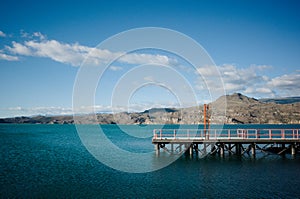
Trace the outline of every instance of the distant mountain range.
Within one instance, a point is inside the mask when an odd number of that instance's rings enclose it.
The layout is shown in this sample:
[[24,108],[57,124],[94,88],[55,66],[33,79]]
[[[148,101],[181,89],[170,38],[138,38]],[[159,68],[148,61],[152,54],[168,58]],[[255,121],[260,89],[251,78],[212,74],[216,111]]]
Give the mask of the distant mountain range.
[[[255,123],[260,124],[300,124],[300,97],[281,98],[269,99],[262,99],[258,100],[254,98],[250,98],[239,93],[236,93],[231,95],[222,96],[215,101],[209,104],[210,108],[207,114],[211,115],[211,123],[224,124],[234,124],[238,123],[245,124]],[[199,124],[203,123],[203,109],[202,105],[197,107],[183,108],[179,109],[173,108],[156,108],[137,113],[125,113],[127,112],[112,114],[94,114],[76,116],[76,119],[71,116],[48,116],[20,117],[8,118],[0,119],[0,123],[21,123],[44,124],[71,124],[75,123],[84,124]]]
[[287,97],[283,98],[271,98],[259,99],[259,101],[264,102],[273,102],[279,104],[290,104],[300,102],[300,97]]

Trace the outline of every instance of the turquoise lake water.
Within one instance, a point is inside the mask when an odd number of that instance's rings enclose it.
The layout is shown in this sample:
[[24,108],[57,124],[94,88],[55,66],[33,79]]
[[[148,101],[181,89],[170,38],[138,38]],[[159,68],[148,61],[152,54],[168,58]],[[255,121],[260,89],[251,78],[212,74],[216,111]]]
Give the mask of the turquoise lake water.
[[[113,169],[100,162],[90,154],[81,141],[74,125],[27,125],[0,124],[0,198],[15,198],[13,197],[40,198],[67,197],[100,198],[230,198],[298,198],[300,194],[300,157],[292,158],[288,155],[284,157],[275,155],[263,156],[258,155],[255,159],[247,156],[239,157],[233,156],[222,158],[218,156],[212,156],[200,159],[182,156],[170,165],[157,171],[142,173],[127,173]],[[103,125],[102,129],[106,136],[114,144],[126,151],[137,153],[153,154],[153,161],[157,161],[151,140],[152,136],[152,130],[161,126],[137,126],[131,125],[118,127],[117,125]],[[300,128],[298,125],[231,125],[223,128]],[[94,132],[90,132],[91,126],[85,124],[86,133],[92,144]],[[113,157],[114,150],[107,150],[104,155]],[[130,157],[120,157],[120,162]],[[121,131],[129,131],[133,137]],[[167,126],[164,128],[177,128],[177,126]],[[186,128],[195,128],[195,126],[186,126]],[[143,164],[142,161],[136,164]]]

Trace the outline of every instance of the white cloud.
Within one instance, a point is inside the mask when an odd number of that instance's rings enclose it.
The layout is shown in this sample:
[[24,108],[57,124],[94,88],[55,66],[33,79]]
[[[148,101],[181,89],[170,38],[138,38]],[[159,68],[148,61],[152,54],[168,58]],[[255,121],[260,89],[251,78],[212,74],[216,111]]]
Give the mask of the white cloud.
[[[239,92],[255,97],[259,98],[264,97],[273,97],[277,96],[281,97],[286,96],[298,96],[300,92],[300,72],[295,70],[295,73],[282,75],[277,77],[271,78],[263,74],[262,73],[272,69],[272,66],[266,65],[251,65],[245,68],[239,68],[235,65],[231,64],[225,64],[217,67],[221,74],[224,83],[224,87],[227,93]],[[210,89],[219,89],[214,87],[213,78],[210,81],[209,77],[207,82]],[[209,72],[210,68],[202,69],[206,75],[210,75],[213,77],[214,73],[210,71]],[[204,86],[197,88],[206,89]]]
[[224,65],[219,67],[220,71],[222,75],[226,91],[226,92],[230,93],[235,92],[240,92],[248,94],[254,96],[259,97],[269,95],[273,95],[274,93],[267,85],[267,83],[269,79],[267,76],[260,74],[263,71],[271,68],[271,66],[261,65],[252,65],[246,68],[238,68],[234,65]]
[[107,105],[95,105],[93,106],[85,106],[77,107],[74,109],[74,113],[77,114],[82,114],[99,113],[109,113],[116,112],[114,113],[121,112],[127,111],[127,108],[122,106],[114,106],[114,107]]
[[74,110],[69,107],[52,107],[54,106],[48,107],[21,107],[19,106],[6,108],[1,110],[0,118],[10,117],[25,116],[31,116],[42,115],[46,116],[61,115],[85,114],[96,113],[109,113],[132,112],[142,112],[148,109],[155,108],[178,107],[178,104],[170,103],[156,103],[150,102],[148,103],[138,103],[140,104],[133,103],[127,106],[117,106],[103,105],[87,106],[83,106],[78,108]]
[[260,65],[252,64],[247,68],[251,68],[253,70],[259,71],[263,71],[274,68],[270,65]]
[[12,47],[8,46],[6,46],[6,49],[10,52],[14,54],[23,55],[29,56],[33,54],[32,53],[31,49],[26,46],[19,43],[13,41],[12,43]]
[[[153,107],[153,104],[149,105],[150,104],[131,104],[127,107],[123,106],[116,106],[102,105],[88,106],[84,106],[80,107],[73,111],[73,109],[68,107],[35,107],[27,108],[18,106],[16,107],[12,107],[8,108],[3,111],[2,112],[0,117],[7,117],[24,116],[45,115],[73,115],[73,113],[78,114],[102,113],[109,113],[130,112],[141,112],[145,110]],[[156,104],[155,108],[164,107],[168,107],[168,105]]]
[[57,107],[35,107],[27,108],[18,106],[16,107],[11,107],[4,110],[3,109],[0,117],[8,117],[25,116],[44,115],[71,115],[73,114],[73,110],[71,108]]
[[281,75],[283,76],[276,77],[270,80],[269,81],[267,84],[269,87],[277,91],[281,97],[288,96],[299,96],[300,92],[300,75],[299,71],[294,72],[296,73]]
[[197,73],[198,73],[203,76],[206,77],[212,77],[218,75],[218,71],[219,72],[217,67],[215,66],[210,66],[207,65],[203,66],[197,68]]
[[49,58],[58,62],[70,64],[74,66],[79,66],[85,57],[86,53],[88,52],[83,51],[82,52],[80,48],[78,48],[78,44],[67,44],[61,43],[55,40],[49,40],[40,42],[33,41],[29,41],[25,42],[25,46],[31,49],[32,53],[31,56],[44,57]]
[[267,87],[261,87],[255,88],[255,86],[251,87],[249,87],[245,89],[243,93],[247,95],[251,95],[252,96],[257,97],[258,94],[261,97],[275,97],[275,91]]
[[26,32],[23,30],[21,30],[20,33],[22,38],[31,39],[32,39],[44,40],[48,37],[40,32],[35,32],[31,34],[31,33]]
[[6,37],[6,34],[2,31],[0,31],[0,37]]
[[274,92],[272,89],[264,87],[265,88],[256,88],[256,92],[260,93],[271,94],[272,94],[273,96]]
[[270,81],[270,84],[275,87],[283,89],[288,89],[292,87],[299,87],[300,83],[300,74],[285,74],[285,75],[274,78]]
[[3,53],[2,54],[0,50],[0,60],[13,61],[18,61],[19,59],[19,58],[15,56],[9,55]]
[[125,63],[134,64],[156,64],[169,65],[170,61],[170,60],[167,56],[163,55],[142,54],[134,53],[130,53],[132,54],[127,54],[121,57],[120,60],[121,61]]
[[234,92],[239,91],[244,89],[246,87],[242,84],[239,84],[235,83],[225,82],[224,87],[225,85],[225,90],[228,92]]
[[[68,64],[74,66],[80,66],[83,61],[92,65],[102,66],[117,58],[116,63],[135,64],[150,64],[173,65],[177,63],[177,60],[166,55],[156,54],[135,53],[125,54],[122,52],[113,52],[107,49],[98,49],[76,43],[65,43],[55,40],[49,40],[46,36],[39,32],[34,32],[32,35],[21,30],[21,36],[27,40],[23,42],[19,42],[13,41],[10,46],[5,46],[4,50],[0,50],[0,59],[8,61],[18,61],[20,56],[42,57],[51,59],[57,62]],[[208,66],[204,66],[197,69],[197,71],[202,77],[198,79],[196,83],[195,87],[202,91],[208,88],[216,91],[220,91],[224,88],[220,88],[220,83],[215,83],[219,75],[221,75],[227,93],[239,92],[258,97],[267,97],[284,93],[284,95],[298,95],[299,91],[300,79],[299,71],[293,74],[288,74],[273,78],[268,77],[265,72],[272,69],[272,66],[266,65],[251,65],[248,67],[241,68],[233,64],[226,64],[216,67]],[[112,71],[118,71],[123,69],[122,67],[113,65],[108,68]],[[0,36],[5,36],[6,34],[0,31]],[[202,78],[206,81],[204,82]]]
[[119,71],[123,69],[122,67],[118,66],[110,66],[109,69],[113,71]]
[[[220,90],[219,85],[215,83],[215,77],[220,74],[223,81],[226,93],[230,93],[239,92],[255,97],[274,97],[275,91],[268,83],[271,79],[267,76],[262,74],[263,72],[268,70],[272,68],[272,66],[264,65],[251,65],[245,68],[240,68],[233,64],[224,64],[224,65],[213,67],[201,67],[198,71],[206,78],[206,82],[209,89]],[[197,88],[201,90],[207,89],[199,79]]]
[[[10,53],[15,55],[28,56],[49,58],[55,61],[62,63],[69,64],[73,66],[79,66],[84,61],[89,64],[96,65],[101,65],[108,64],[108,62],[115,59],[119,57],[117,62],[129,64],[157,64],[168,65],[176,63],[176,60],[170,58],[164,55],[158,55],[139,53],[135,53],[125,54],[122,52],[112,52],[106,49],[98,49],[86,46],[81,45],[77,43],[69,44],[60,42],[56,40],[47,40],[45,36],[39,32],[35,32],[31,37],[26,33],[22,32],[22,35],[27,38],[30,38],[30,40],[20,43],[13,41],[11,46],[6,46],[6,50]],[[111,70],[118,70],[121,68],[112,67]],[[34,39],[36,36],[38,40]]]
[[13,111],[21,111],[23,109],[19,106],[17,107],[12,107],[8,108],[8,110]]
[[155,82],[155,78],[152,76],[145,76],[143,79],[148,82]]
[[29,33],[25,32],[24,30],[20,30],[21,37],[25,38],[29,37]]
[[34,32],[33,35],[35,37],[37,37],[41,40],[45,40],[46,38],[46,36],[39,32]]

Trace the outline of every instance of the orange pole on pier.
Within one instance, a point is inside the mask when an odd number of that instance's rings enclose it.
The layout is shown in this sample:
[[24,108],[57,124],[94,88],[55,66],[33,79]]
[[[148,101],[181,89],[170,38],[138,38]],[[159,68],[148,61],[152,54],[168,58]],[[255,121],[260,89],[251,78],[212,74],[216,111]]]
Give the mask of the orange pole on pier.
[[[207,113],[208,115],[207,116],[207,129],[210,129],[210,114],[208,114],[208,111]],[[209,110],[209,105],[207,105],[207,111]]]
[[206,112],[207,106],[208,105],[204,104],[203,115],[204,113],[204,131],[206,137]]
[[207,116],[207,112],[209,108],[209,105],[205,104],[204,105],[203,109],[204,121],[204,137],[207,138],[208,138],[207,133],[207,129],[209,129],[210,121],[209,122],[209,117]]

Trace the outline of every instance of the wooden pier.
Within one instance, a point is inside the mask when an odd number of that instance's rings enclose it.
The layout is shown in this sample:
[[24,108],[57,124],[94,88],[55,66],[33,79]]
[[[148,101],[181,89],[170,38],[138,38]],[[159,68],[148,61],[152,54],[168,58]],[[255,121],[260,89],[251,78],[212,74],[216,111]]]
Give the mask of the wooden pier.
[[185,154],[193,157],[194,155],[199,156],[213,155],[218,154],[222,157],[226,154],[231,155],[238,155],[240,156],[246,154],[255,157],[256,151],[260,151],[264,153],[268,153],[283,155],[289,153],[293,156],[300,152],[300,129],[154,129],[152,142],[155,146],[156,155],[159,155],[161,150],[163,150],[171,154],[179,154],[177,155]]

